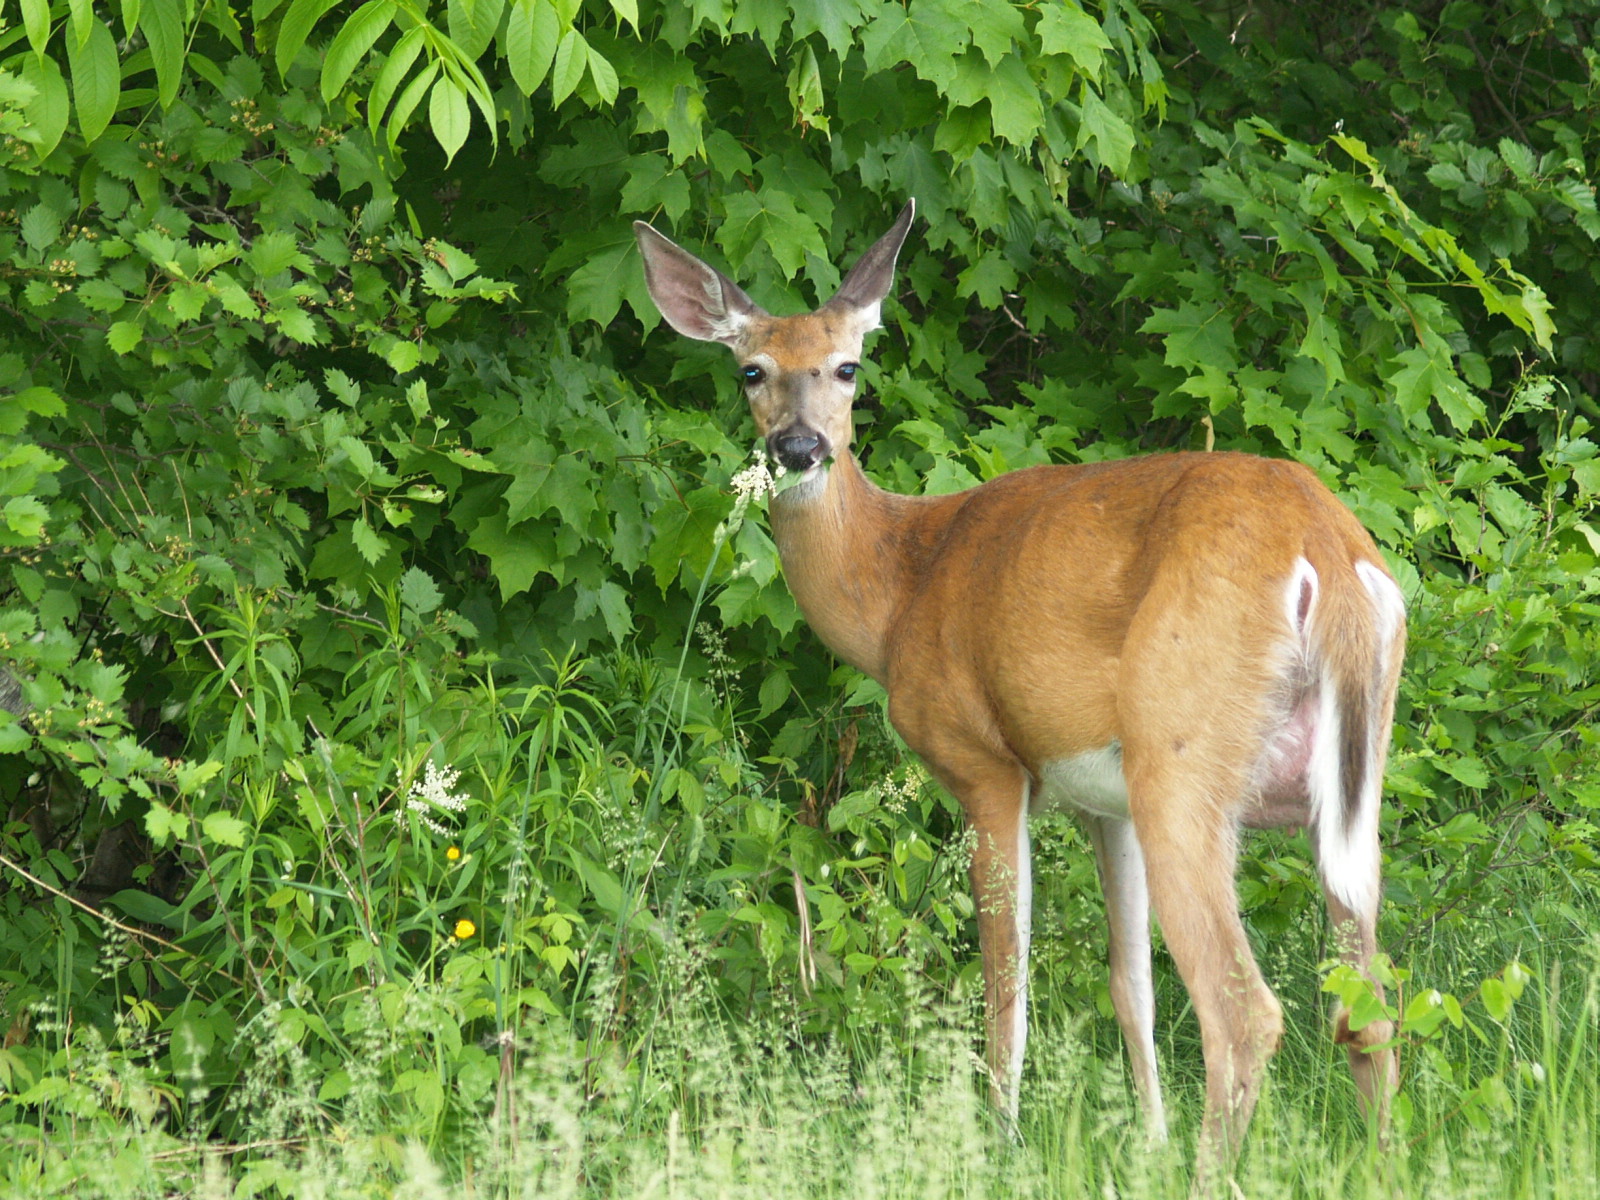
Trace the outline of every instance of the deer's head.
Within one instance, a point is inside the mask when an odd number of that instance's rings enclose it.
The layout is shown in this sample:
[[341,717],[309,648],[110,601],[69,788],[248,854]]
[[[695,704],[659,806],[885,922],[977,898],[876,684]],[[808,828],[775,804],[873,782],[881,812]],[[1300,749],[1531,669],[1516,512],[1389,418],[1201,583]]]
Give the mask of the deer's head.
[[881,303],[891,287],[897,257],[914,216],[914,200],[905,206],[891,229],[861,256],[832,298],[810,314],[776,318],[759,306],[731,279],[642,222],[634,222],[649,291],[668,324],[686,337],[723,343],[732,350],[751,410],[771,457],[791,471],[813,474],[852,441],[851,413],[865,334],[880,326]]

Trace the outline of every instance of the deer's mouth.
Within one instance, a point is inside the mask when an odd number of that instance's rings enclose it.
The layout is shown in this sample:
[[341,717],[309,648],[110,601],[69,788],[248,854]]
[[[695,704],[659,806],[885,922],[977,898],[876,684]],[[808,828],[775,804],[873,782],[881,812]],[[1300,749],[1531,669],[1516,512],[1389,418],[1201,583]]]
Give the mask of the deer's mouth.
[[804,426],[793,426],[768,437],[768,454],[788,471],[803,473],[812,472],[831,456],[832,449],[827,438],[820,433]]

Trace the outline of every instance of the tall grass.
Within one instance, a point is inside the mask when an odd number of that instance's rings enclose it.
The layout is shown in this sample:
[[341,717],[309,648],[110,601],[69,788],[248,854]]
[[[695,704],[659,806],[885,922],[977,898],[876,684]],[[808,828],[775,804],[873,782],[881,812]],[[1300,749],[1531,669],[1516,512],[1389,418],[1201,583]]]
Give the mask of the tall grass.
[[[509,1111],[481,1130],[481,1147],[448,1173],[415,1159],[394,1174],[400,1192],[446,1176],[463,1179],[461,1194],[518,1198],[691,1197],[697,1200],[914,1200],[1105,1196],[1186,1197],[1199,1088],[1179,1086],[1177,1135],[1165,1146],[1152,1146],[1140,1126],[1119,1063],[1089,1022],[1052,1020],[1036,1032],[1019,1143],[999,1131],[978,1087],[972,1030],[965,1013],[922,1011],[915,1030],[885,1039],[883,1051],[861,1062],[834,1046],[793,1045],[770,1020],[734,1024],[709,1012],[674,1012],[653,1060],[607,1076],[585,1094],[583,1065],[557,1054],[532,1059],[523,1069]],[[1410,1054],[1407,1088],[1414,1110],[1409,1124],[1381,1151],[1358,1116],[1340,1054],[1305,1043],[1290,1048],[1276,1067],[1236,1174],[1237,1194],[1253,1197],[1583,1198],[1600,1195],[1600,1064],[1596,1055],[1596,978],[1567,979],[1555,969],[1528,993],[1521,1020],[1452,1038]],[[1497,1079],[1486,1102],[1465,1099],[1476,1080]]]
[[[796,1038],[793,1024],[776,1013],[731,1013],[690,986],[683,1002],[663,1006],[647,1054],[583,1053],[554,1034],[515,1046],[515,1077],[495,1102],[438,1146],[399,1139],[384,1125],[382,1104],[345,1106],[349,1123],[304,1136],[319,1103],[287,1044],[257,1058],[250,1166],[234,1170],[202,1144],[186,1146],[153,1126],[122,1139],[82,1141],[68,1154],[13,1152],[3,1187],[7,1196],[236,1198],[264,1190],[326,1200],[384,1197],[516,1200],[955,1200],[1187,1196],[1200,1088],[1194,1063],[1169,1063],[1176,1134],[1166,1145],[1152,1145],[1139,1125],[1109,1021],[1048,1016],[1033,1037],[1019,1140],[1005,1137],[983,1099],[970,1013],[934,1005],[909,1006],[899,1028],[884,1028],[872,1054]],[[1253,1198],[1299,1197],[1591,1200],[1600,1190],[1600,1056],[1596,1052],[1597,974],[1552,968],[1538,979],[1506,1025],[1465,1029],[1408,1052],[1405,1087],[1414,1113],[1384,1151],[1357,1115],[1341,1055],[1308,1036],[1292,1039],[1276,1063],[1229,1192]]]

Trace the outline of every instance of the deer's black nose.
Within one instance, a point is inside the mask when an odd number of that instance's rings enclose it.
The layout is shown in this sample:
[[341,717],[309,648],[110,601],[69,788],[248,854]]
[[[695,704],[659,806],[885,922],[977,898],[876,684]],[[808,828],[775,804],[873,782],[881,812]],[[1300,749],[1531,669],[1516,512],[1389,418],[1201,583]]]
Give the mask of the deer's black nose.
[[769,454],[790,471],[804,471],[818,464],[827,457],[828,449],[827,442],[818,432],[798,426],[777,433],[768,439]]

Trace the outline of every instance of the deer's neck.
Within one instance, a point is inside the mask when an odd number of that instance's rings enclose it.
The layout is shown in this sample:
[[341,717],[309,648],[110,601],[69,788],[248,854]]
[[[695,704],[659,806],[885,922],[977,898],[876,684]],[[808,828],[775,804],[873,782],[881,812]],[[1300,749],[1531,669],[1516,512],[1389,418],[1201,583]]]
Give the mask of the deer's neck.
[[774,498],[771,508],[771,525],[788,584],[810,626],[836,655],[881,682],[885,681],[890,630],[914,574],[921,499],[885,492],[865,478],[852,453],[837,456],[822,479],[789,490]]

